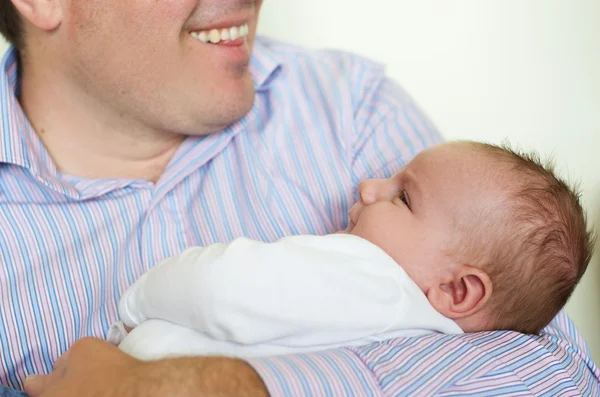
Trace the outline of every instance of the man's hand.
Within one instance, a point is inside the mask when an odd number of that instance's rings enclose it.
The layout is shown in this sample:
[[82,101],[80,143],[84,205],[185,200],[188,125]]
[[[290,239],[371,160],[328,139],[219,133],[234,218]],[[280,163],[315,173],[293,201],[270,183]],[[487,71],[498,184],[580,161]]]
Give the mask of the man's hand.
[[131,379],[146,364],[119,351],[115,346],[94,338],[85,338],[74,344],[72,348],[55,362],[52,374],[41,376],[37,375],[31,376],[25,381],[25,391],[30,397],[73,396],[106,396],[129,395],[126,388],[128,384],[133,383]]
[[78,397],[83,396],[94,397],[163,396],[167,395],[179,397],[192,396],[196,397],[217,395],[222,396],[248,396],[267,397],[268,393],[264,384],[256,372],[246,363],[241,360],[217,357],[193,357],[144,362],[127,355],[114,346],[99,339],[86,338],[75,343],[71,349],[57,360],[51,374],[40,376],[35,375],[27,379],[24,391],[31,397]]

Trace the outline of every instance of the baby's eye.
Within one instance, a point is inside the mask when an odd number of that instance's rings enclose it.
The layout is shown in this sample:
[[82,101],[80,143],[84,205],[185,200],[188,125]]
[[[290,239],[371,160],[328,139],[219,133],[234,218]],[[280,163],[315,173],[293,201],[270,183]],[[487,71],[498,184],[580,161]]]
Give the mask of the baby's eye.
[[410,202],[407,194],[406,191],[401,191],[398,196],[401,201],[410,209]]

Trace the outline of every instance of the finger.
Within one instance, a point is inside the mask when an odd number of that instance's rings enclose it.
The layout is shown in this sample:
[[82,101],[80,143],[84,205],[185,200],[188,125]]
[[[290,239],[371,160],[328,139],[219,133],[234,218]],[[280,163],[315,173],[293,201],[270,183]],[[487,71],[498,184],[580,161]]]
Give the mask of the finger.
[[85,337],[75,342],[69,350],[70,354],[69,360],[71,366],[88,361],[90,357],[95,357],[98,361],[109,357],[113,357],[114,354],[124,354],[116,346],[98,338],[90,337]]
[[43,394],[53,383],[64,376],[67,368],[70,351],[67,351],[54,362],[52,373],[47,375],[31,375],[26,378],[24,387],[26,394],[30,397],[32,397]]
[[50,374],[48,375],[31,375],[26,378],[24,385],[24,390],[28,397],[35,397],[40,396],[55,382],[56,374]]
[[114,346],[109,344],[105,341],[94,337],[85,337],[76,341],[71,347],[69,351],[74,360],[81,358],[79,356],[83,356],[82,358],[88,357],[90,355],[98,352],[103,350],[107,346]]
[[67,364],[70,351],[68,351],[63,354],[54,362],[53,367],[53,372],[60,371],[64,371],[64,368],[65,370]]

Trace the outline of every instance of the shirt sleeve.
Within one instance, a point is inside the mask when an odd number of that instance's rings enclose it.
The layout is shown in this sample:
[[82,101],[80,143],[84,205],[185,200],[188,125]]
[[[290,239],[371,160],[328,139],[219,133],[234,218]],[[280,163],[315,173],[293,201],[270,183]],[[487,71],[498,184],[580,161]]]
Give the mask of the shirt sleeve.
[[248,363],[258,372],[266,386],[271,397],[292,396],[383,396],[382,389],[376,376],[362,359],[352,351],[348,349],[339,349],[308,354],[302,354],[250,359]]
[[600,372],[590,358],[588,348],[577,343],[581,338],[565,314],[561,313],[540,335],[526,335],[510,331],[502,331],[457,335],[444,335],[436,334],[418,338],[402,338],[361,347],[340,349],[317,353],[252,359],[248,361],[261,376],[272,397],[303,395],[334,396],[466,396],[496,396],[500,395],[545,396],[570,395],[600,396]]

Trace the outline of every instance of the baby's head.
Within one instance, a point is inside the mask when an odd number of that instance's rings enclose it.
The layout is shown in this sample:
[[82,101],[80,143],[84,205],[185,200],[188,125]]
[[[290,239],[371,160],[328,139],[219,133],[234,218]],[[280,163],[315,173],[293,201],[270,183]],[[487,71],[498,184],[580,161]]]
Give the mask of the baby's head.
[[359,189],[363,200],[350,211],[351,224],[348,231],[372,242],[384,250],[401,265],[421,289],[436,310],[455,321],[466,332],[499,329],[511,329],[526,333],[536,333],[548,323],[564,305],[585,271],[593,250],[594,238],[587,228],[585,215],[577,194],[534,156],[515,153],[509,149],[475,142],[455,142],[441,145],[422,152],[401,171],[389,180],[373,180],[364,182]]

